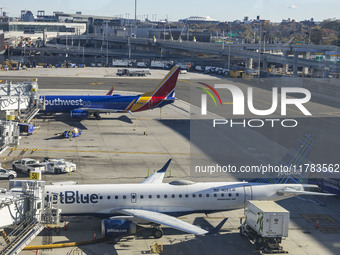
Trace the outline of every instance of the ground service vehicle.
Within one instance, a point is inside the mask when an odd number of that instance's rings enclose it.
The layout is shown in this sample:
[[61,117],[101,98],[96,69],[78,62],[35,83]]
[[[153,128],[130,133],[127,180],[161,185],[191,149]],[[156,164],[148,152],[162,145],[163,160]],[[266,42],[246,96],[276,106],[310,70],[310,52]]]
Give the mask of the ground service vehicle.
[[76,169],[76,164],[73,163],[65,160],[63,159],[56,159],[44,158],[41,163],[44,163],[46,166],[46,172],[49,172],[57,174],[66,173],[70,173],[75,171]]
[[140,76],[151,75],[150,70],[151,69],[118,69],[116,75],[121,76]]
[[34,128],[32,124],[23,123],[19,123],[20,134],[26,133],[28,135],[32,135],[33,131],[34,131]]
[[4,179],[9,179],[9,180],[14,178],[17,177],[17,173],[14,171],[1,168],[0,169],[0,177],[1,179],[6,178]]
[[288,235],[289,222],[290,212],[285,209],[272,201],[252,201],[248,201],[247,206],[245,213],[246,221],[239,227],[241,236],[245,236],[255,243],[255,249],[259,250],[263,250],[266,252],[270,251],[274,251],[278,252],[282,251],[282,247],[280,245],[283,237],[287,237]]
[[32,171],[45,171],[45,169],[46,169],[44,164],[40,164],[39,162],[34,159],[27,158],[23,158],[23,159],[16,161],[13,162],[12,165],[13,170],[15,171],[19,170],[27,173],[28,174]]

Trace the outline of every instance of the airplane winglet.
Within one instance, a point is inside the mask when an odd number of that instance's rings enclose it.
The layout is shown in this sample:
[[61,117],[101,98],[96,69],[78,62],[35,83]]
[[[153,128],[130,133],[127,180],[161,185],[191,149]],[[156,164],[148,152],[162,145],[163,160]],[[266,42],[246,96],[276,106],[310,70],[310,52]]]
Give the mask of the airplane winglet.
[[221,229],[225,223],[228,219],[229,218],[226,218],[224,219],[213,229],[206,234],[207,235],[213,235],[219,233]]
[[156,172],[152,174],[141,183],[145,184],[157,184],[162,183],[165,173],[172,159],[169,159],[165,165],[159,170]]

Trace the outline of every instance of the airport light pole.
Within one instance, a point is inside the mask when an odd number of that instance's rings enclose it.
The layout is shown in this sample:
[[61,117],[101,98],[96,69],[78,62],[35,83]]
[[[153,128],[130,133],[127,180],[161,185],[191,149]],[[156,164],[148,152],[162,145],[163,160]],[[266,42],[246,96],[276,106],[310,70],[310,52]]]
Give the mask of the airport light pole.
[[137,0],[135,0],[135,25],[134,23],[135,27],[135,36],[137,33]]
[[106,22],[106,32],[107,46],[106,44],[107,48],[106,50],[107,50],[106,54],[107,52],[106,61],[106,66],[108,66],[108,22]]
[[261,39],[262,27],[260,22],[260,29],[259,34],[260,32],[259,37],[259,52],[258,67],[258,78],[260,78],[260,74],[261,58]]

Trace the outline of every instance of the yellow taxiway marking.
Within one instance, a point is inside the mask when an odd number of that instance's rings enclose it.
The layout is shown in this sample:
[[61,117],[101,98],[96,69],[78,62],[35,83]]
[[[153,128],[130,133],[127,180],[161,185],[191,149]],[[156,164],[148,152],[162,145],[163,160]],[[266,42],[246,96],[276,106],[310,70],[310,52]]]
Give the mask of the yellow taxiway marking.
[[178,79],[178,81],[179,81],[191,84],[196,85],[198,85],[192,82],[186,81],[187,80]]
[[52,152],[72,152],[95,153],[101,153],[120,154],[149,154],[166,155],[170,155],[168,154],[175,155],[202,155],[197,153],[196,154],[190,153],[180,153],[162,152],[154,152],[136,151],[95,151],[77,150],[66,150],[48,149],[39,149],[39,151]]

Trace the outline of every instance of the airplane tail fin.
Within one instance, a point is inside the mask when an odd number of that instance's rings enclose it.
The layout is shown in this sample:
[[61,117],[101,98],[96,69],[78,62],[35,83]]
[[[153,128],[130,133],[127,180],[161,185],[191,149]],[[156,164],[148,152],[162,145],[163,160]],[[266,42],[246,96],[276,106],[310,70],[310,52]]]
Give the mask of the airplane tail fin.
[[164,178],[165,173],[169,166],[172,159],[169,159],[165,165],[159,170],[156,172],[152,174],[142,182],[140,183],[147,184],[158,184],[162,183],[162,182]]
[[[306,134],[302,136],[292,148],[290,148],[286,155],[280,160],[279,164],[286,166],[290,168],[294,166],[302,166],[307,163],[309,163],[308,157],[309,157],[314,142],[315,134]],[[296,175],[290,174],[292,175],[281,175],[277,176],[269,175],[263,178],[260,178],[255,181],[258,183],[284,184],[287,183],[302,183],[305,176],[302,174],[294,174]]]
[[110,89],[106,95],[109,96],[111,96],[114,90],[114,84],[111,89]]
[[157,87],[157,88],[150,92],[144,94],[144,96],[163,97],[165,98],[170,96],[171,98],[174,93],[174,90],[176,86],[177,81],[180,70],[180,66],[174,66],[170,71],[160,83]]
[[207,235],[213,235],[219,233],[219,232],[225,223],[228,219],[229,218],[226,218],[224,219],[213,229],[206,234]]

